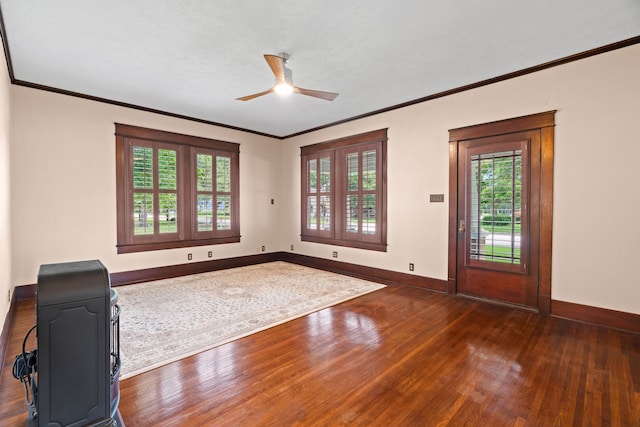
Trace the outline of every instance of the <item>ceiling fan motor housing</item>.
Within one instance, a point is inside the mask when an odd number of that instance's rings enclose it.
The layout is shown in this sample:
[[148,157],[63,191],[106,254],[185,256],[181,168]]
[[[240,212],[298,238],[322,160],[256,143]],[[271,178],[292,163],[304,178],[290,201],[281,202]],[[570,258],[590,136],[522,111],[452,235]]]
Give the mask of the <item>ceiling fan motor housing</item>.
[[[287,68],[283,65],[284,82],[288,83],[289,85],[293,86],[292,75],[292,70]],[[278,83],[280,82],[276,77],[276,83]]]

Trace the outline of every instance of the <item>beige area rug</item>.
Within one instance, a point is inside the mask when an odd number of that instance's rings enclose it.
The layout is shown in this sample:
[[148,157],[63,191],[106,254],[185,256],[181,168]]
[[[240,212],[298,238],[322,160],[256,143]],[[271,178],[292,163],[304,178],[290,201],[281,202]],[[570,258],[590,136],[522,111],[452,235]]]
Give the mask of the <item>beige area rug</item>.
[[120,320],[121,379],[127,378],[319,310],[382,288],[384,285],[284,262],[273,262],[263,264],[118,287],[118,302],[122,309]]

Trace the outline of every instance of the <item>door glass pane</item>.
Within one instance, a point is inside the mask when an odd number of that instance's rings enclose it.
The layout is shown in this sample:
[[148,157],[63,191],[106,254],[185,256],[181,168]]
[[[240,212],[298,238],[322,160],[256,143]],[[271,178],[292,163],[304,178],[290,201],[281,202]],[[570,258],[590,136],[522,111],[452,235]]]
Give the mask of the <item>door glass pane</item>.
[[471,192],[469,224],[470,240],[470,255],[471,259],[514,264],[520,264],[521,260],[520,254],[521,228],[522,150],[511,150],[505,152],[475,155],[471,156]]
[[220,194],[217,198],[217,230],[231,230],[231,212],[230,205],[231,197],[228,195],[220,196]]
[[154,226],[153,221],[154,217],[153,196],[151,193],[134,193],[134,235],[154,234]]
[[159,232],[162,233],[175,233],[178,231],[176,218],[177,214],[177,193],[159,193]]
[[213,200],[212,195],[208,194],[199,194],[197,197],[197,227],[198,231],[213,231]]

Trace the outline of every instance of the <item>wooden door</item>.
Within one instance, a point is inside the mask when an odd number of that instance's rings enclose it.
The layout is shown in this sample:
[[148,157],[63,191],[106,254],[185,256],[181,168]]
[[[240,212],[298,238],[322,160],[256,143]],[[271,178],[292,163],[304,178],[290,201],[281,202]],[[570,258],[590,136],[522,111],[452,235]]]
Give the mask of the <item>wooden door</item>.
[[459,143],[458,188],[458,238],[457,293],[498,300],[537,308],[538,261],[537,256],[539,221],[538,189],[540,141],[539,132],[530,131],[464,141]]
[[449,244],[448,292],[520,305],[549,313],[551,301],[551,281],[553,161],[555,110],[543,113],[449,130],[450,159]]

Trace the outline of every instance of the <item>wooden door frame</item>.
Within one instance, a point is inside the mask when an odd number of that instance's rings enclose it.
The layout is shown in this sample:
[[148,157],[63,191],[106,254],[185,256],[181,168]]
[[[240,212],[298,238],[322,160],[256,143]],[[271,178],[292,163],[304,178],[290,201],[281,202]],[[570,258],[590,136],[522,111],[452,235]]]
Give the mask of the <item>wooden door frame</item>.
[[448,280],[447,293],[452,294],[457,294],[457,263],[458,181],[458,148],[461,141],[501,135],[523,131],[536,130],[540,131],[541,146],[540,183],[540,220],[538,284],[538,310],[544,314],[551,314],[551,272],[552,250],[553,198],[554,132],[556,110],[546,112],[449,130],[449,206],[448,251]]

